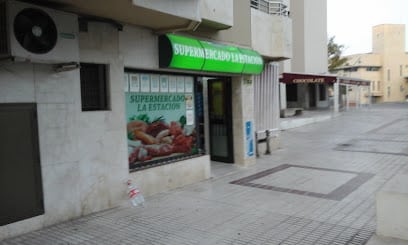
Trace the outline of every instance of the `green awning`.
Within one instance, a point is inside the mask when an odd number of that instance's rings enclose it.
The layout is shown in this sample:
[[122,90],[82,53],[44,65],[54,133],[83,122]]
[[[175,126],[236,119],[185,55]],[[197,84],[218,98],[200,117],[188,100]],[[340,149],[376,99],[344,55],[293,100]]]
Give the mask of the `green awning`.
[[248,74],[260,74],[263,70],[264,65],[262,57],[256,51],[227,45],[221,44],[170,34],[159,36],[159,64],[161,68],[171,68],[203,71]]

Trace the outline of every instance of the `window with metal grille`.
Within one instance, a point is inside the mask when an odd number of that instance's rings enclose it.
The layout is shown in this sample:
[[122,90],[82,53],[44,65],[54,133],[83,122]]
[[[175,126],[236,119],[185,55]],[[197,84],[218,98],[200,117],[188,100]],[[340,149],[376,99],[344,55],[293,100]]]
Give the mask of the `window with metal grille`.
[[82,111],[90,111],[105,110],[109,110],[108,103],[108,96],[107,73],[107,65],[103,64],[81,63],[80,73],[81,87],[81,91]]

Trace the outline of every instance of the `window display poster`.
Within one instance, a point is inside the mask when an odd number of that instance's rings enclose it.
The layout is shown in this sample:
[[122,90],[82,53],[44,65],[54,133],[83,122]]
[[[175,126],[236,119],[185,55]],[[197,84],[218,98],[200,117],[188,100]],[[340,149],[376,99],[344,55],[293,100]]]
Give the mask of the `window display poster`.
[[139,74],[131,74],[129,75],[130,79],[130,92],[139,92],[140,90],[140,79]]
[[164,93],[168,93],[169,91],[169,77],[166,75],[161,75],[160,78],[160,92]]
[[192,93],[193,91],[193,77],[186,77],[185,80],[185,92],[188,93]]
[[177,79],[177,92],[179,92],[184,93],[185,91],[185,78],[182,76],[178,76]]
[[193,95],[191,94],[186,94],[185,97],[186,109],[190,110],[194,108],[194,106]]
[[150,75],[148,74],[141,74],[140,80],[141,88],[141,92],[150,92]]
[[124,74],[124,90],[125,92],[129,92],[129,78],[128,74]]
[[125,93],[126,101],[127,134],[128,138],[129,160],[129,166],[132,168],[149,161],[160,160],[179,155],[193,154],[197,153],[196,135],[194,115],[194,111],[186,108],[194,108],[194,99],[193,94],[177,93],[167,93],[157,92],[141,93],[129,92]]
[[159,75],[152,75],[150,76],[151,84],[151,92],[159,92],[160,90],[160,86]]
[[177,81],[176,76],[169,76],[169,92],[177,92]]
[[194,111],[192,110],[187,110],[186,113],[186,124],[189,125],[194,125]]

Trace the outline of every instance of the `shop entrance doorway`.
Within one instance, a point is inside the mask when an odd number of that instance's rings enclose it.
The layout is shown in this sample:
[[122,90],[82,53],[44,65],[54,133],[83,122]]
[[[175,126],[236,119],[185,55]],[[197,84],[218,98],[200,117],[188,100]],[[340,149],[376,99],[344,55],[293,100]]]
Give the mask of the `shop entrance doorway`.
[[231,88],[231,79],[229,78],[208,79],[208,82],[209,126],[210,140],[210,152],[211,160],[229,163],[234,163],[233,152],[232,118]]
[[0,207],[0,226],[36,216],[44,213],[41,173],[38,139],[37,113],[35,104],[0,104],[0,136],[2,140],[0,142],[0,194],[1,198]]
[[309,96],[309,108],[315,108],[316,106],[316,88],[315,84],[308,84]]

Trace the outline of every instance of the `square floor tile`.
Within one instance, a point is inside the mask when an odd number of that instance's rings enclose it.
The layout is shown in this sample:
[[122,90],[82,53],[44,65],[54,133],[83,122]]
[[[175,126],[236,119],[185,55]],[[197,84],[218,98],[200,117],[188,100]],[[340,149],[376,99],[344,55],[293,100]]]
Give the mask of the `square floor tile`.
[[324,194],[328,194],[357,176],[357,174],[351,173],[346,173],[323,170],[294,167],[293,166],[261,178],[251,181],[251,183],[266,185],[284,188],[289,189],[295,189],[308,192],[316,192]]
[[276,191],[286,192],[290,193],[334,200],[341,200],[371,178],[373,174],[322,168],[311,167],[296,165],[284,164],[277,167],[263,171],[241,179],[230,182],[232,184],[240,185]]

